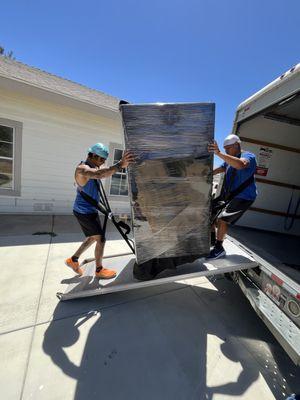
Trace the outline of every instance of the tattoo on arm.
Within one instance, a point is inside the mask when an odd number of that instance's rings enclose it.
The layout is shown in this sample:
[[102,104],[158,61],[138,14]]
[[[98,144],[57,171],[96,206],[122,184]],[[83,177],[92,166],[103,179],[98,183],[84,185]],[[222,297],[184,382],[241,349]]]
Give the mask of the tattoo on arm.
[[85,176],[92,179],[100,179],[112,176],[114,174],[117,172],[121,172],[122,170],[122,166],[121,168],[120,163],[117,163],[109,167],[100,169],[87,167],[86,166],[82,167],[78,167],[77,172],[79,174],[83,176]]

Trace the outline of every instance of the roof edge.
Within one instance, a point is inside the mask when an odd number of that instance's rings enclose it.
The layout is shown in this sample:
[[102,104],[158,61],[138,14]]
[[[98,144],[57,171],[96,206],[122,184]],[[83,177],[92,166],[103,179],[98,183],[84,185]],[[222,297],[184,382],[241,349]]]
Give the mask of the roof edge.
[[[46,86],[37,84],[24,79],[14,76],[10,76],[0,71],[0,76],[4,78],[12,80],[28,86],[34,87],[41,90],[58,95],[62,96],[84,103],[91,105],[111,111],[118,111],[118,108],[111,107],[84,99],[80,98],[80,96],[73,96],[69,94],[62,91],[58,91],[50,88]],[[79,86],[84,89],[95,93],[99,95],[106,96],[119,103],[119,98],[106,93],[96,89],[94,89],[82,84],[49,72],[43,70],[39,68],[31,66],[22,62],[10,59],[0,54],[0,60],[3,59],[9,64],[10,63],[19,65],[19,66],[27,68],[34,72],[35,71],[46,75],[50,77],[68,82],[73,85]]]
[[256,100],[263,95],[269,92],[279,86],[282,82],[286,81],[285,82],[289,80],[299,73],[300,73],[300,63],[298,63],[273,81],[245,100],[239,104],[237,108],[237,112],[252,102]]

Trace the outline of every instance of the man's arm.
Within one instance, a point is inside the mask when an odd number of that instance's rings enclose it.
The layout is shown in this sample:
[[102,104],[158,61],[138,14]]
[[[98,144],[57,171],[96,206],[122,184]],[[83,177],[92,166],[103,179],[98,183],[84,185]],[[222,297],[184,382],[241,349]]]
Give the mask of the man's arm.
[[116,164],[110,167],[106,168],[92,168],[87,165],[83,164],[78,166],[75,173],[90,179],[101,179],[106,178],[111,176],[117,172],[122,170],[122,169],[127,167],[130,163],[134,162],[134,156],[129,152],[125,152],[121,160]]
[[112,176],[115,173],[119,171],[118,165],[114,165],[110,167],[106,168],[99,169],[97,168],[92,168],[87,165],[79,165],[76,169],[76,174],[86,177],[90,179],[101,179]]
[[214,153],[228,164],[234,168],[238,170],[240,170],[248,167],[249,165],[249,161],[248,159],[235,157],[221,152],[216,141],[214,141],[214,143],[208,145],[208,150]]
[[227,170],[223,167],[219,167],[213,170],[213,175],[217,175],[218,174],[223,173]]

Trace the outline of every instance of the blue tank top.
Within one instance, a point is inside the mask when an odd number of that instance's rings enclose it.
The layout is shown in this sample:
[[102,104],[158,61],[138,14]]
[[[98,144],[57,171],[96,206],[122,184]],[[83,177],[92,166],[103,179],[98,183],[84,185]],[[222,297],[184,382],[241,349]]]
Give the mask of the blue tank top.
[[[85,200],[79,192],[79,188],[77,188],[77,194],[74,203],[73,210],[78,213],[82,214],[86,214],[97,213],[98,211],[95,207]],[[98,203],[100,199],[100,195],[99,193],[97,184],[95,179],[90,179],[84,186],[80,186],[80,190],[81,190],[88,195],[94,199],[95,199]]]

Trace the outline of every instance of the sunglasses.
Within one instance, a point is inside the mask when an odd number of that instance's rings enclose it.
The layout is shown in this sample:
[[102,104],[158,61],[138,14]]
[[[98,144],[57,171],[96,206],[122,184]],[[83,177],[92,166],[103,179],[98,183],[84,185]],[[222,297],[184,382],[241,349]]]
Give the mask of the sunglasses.
[[106,158],[96,155],[95,155],[97,159],[98,160],[104,162],[106,161]]

